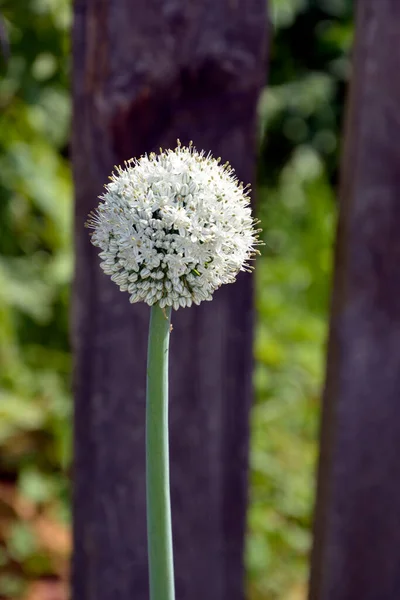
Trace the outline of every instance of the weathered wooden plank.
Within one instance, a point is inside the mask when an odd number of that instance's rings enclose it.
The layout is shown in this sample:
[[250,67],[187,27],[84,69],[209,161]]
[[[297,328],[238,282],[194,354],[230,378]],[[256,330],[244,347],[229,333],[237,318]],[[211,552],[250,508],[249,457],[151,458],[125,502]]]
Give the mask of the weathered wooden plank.
[[[199,0],[189,3],[179,0],[76,0],[74,8],[74,62],[73,77],[74,101],[73,156],[76,191],[76,269],[73,316],[73,341],[75,353],[75,437],[73,597],[77,600],[143,600],[148,597],[145,516],[144,442],[145,362],[149,312],[147,306],[134,306],[99,269],[97,254],[82,226],[114,164],[149,151],[175,145],[177,137],[231,161],[243,181],[254,179],[256,102],[265,74],[266,27],[265,0]],[[174,313],[171,346],[170,383],[171,475],[177,597],[183,600],[240,600],[243,596],[243,540],[245,523],[249,412],[251,393],[253,307],[251,277],[241,276],[236,286],[226,286],[217,293],[212,303]]]
[[400,295],[400,54],[400,3],[395,0],[359,0],[358,7],[353,78],[351,88],[342,171],[342,183],[326,387],[324,397],[321,453],[310,593],[310,600],[393,600],[399,597],[400,583]]

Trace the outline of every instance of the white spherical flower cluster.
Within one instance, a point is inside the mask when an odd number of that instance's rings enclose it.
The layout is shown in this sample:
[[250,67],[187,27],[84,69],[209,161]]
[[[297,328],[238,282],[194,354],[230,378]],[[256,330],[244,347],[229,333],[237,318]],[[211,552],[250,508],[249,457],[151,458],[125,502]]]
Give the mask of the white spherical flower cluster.
[[258,234],[249,204],[248,190],[239,183],[232,168],[228,164],[222,165],[209,154],[199,153],[191,146],[185,147],[179,145],[174,151],[170,150],[128,161],[123,168],[117,167],[96,211],[90,215],[87,226],[94,230],[91,239],[93,244],[101,249],[101,267],[122,290],[129,292],[131,302],[143,301],[150,305],[159,303],[160,307],[170,306],[176,309],[211,299],[213,293],[221,284],[234,282],[239,270],[249,270],[248,260],[256,253],[255,246],[259,243]]

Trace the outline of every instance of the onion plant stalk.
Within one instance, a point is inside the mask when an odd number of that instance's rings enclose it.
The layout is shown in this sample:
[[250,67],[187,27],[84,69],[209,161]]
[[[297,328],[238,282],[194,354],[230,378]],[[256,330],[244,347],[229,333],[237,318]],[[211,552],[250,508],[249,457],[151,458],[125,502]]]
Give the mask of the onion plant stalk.
[[174,581],[169,472],[168,411],[168,363],[171,308],[163,309],[157,304],[151,307],[148,343],[146,411],[146,491],[150,600],[175,600]]
[[168,427],[168,354],[171,309],[178,310],[212,299],[215,291],[222,285],[234,282],[239,272],[253,270],[249,263],[258,252],[255,247],[260,243],[250,205],[250,189],[239,181],[229,163],[222,164],[209,153],[198,152],[191,143],[186,148],[178,142],[178,147],[127,161],[124,166],[118,166],[106,186],[97,209],[89,215],[87,226],[92,229],[91,242],[100,249],[101,268],[123,292],[128,292],[130,303],[146,302],[151,308],[148,348],[146,416],[146,454],[148,553],[150,584],[150,600],[174,600],[174,583],[169,474]]

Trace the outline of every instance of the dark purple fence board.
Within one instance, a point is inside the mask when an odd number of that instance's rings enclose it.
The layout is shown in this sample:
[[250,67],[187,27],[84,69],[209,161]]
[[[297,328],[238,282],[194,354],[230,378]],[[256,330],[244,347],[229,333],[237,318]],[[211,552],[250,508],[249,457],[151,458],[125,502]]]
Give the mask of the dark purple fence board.
[[310,600],[395,600],[400,597],[400,44],[400,3],[396,0],[359,0],[358,7],[353,79],[351,88],[342,171],[342,183],[330,336],[322,431],[322,443],[311,579]]
[[[145,600],[148,596],[144,474],[145,364],[149,307],[133,305],[100,270],[96,249],[92,247],[83,224],[114,164],[152,150],[175,145],[177,136],[232,162],[241,180],[254,180],[256,137],[256,101],[265,76],[266,31],[265,0],[171,1],[75,0],[73,39],[74,60],[73,77],[74,112],[73,158],[76,193],[76,269],[73,316],[73,339],[75,354],[75,436],[73,596],[75,600]],[[249,411],[251,396],[253,306],[251,276],[240,276],[237,283],[217,292],[212,303],[174,313],[170,369],[170,413],[172,500],[177,593],[179,600],[241,600],[243,596],[243,545],[246,503]]]

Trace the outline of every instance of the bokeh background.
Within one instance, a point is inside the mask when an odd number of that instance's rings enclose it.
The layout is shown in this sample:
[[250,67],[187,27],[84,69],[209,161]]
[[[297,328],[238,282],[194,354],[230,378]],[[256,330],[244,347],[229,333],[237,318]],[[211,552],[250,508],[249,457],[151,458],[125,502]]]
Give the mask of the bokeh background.
[[[345,92],[350,73],[350,55],[353,33],[353,2],[349,0],[270,0],[270,16],[273,31],[268,86],[261,95],[259,109],[258,212],[262,222],[265,245],[258,263],[256,300],[258,313],[255,346],[255,404],[252,417],[251,482],[246,556],[248,600],[303,600],[306,593],[321,389],[323,381],[336,210],[336,190]],[[11,47],[8,63],[0,56],[0,597],[30,600],[64,600],[70,547],[71,375],[68,324],[71,276],[73,272],[72,237],[72,209],[73,195],[69,157],[70,115],[70,46],[71,4],[69,0],[2,0],[0,10]]]

